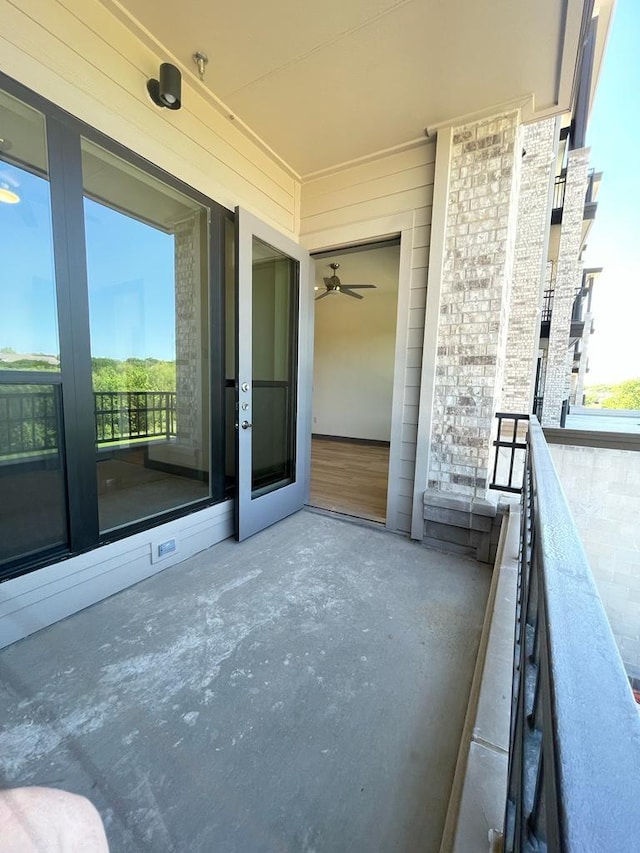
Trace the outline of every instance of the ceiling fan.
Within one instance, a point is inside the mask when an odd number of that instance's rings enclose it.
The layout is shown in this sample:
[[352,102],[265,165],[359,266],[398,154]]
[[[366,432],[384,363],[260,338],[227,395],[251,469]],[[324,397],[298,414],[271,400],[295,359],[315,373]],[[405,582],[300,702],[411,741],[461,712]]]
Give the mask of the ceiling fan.
[[[323,278],[326,291],[315,298],[315,302],[331,294],[344,294],[359,299],[363,299],[363,295],[353,292],[358,289],[375,289],[377,285],[369,284],[357,284],[343,285],[336,273],[341,264],[333,262],[329,265],[333,271],[332,276]],[[316,286],[315,289],[318,290],[320,288]]]

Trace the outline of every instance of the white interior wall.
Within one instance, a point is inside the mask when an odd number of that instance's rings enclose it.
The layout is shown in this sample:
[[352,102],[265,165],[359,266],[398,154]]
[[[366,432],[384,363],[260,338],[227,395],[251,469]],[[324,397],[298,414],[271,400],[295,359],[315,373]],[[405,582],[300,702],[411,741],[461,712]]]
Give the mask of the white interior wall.
[[313,433],[390,442],[396,328],[396,315],[400,250],[399,245],[325,257],[316,261],[316,277],[317,295],[325,291],[323,277],[333,275],[329,263],[340,263],[337,273],[342,283],[373,283],[377,289],[357,291],[364,297],[361,301],[342,294],[332,294],[316,303],[315,322],[313,416]]

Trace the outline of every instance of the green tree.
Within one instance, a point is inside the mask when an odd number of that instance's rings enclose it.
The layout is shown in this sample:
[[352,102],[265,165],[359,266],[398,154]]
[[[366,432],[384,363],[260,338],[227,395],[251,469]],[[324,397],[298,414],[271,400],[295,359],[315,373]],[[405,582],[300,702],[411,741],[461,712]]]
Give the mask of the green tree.
[[611,394],[602,402],[603,408],[612,409],[640,410],[640,378],[636,378],[614,385],[611,390]]

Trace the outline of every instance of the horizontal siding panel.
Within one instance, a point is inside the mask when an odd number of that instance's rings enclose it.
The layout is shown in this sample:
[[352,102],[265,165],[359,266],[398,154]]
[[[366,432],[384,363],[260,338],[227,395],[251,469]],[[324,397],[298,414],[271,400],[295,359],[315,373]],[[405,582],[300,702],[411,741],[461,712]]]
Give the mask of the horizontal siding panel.
[[420,208],[421,209],[416,209],[414,223],[414,227],[418,228],[431,225],[432,217],[432,198],[430,198],[428,205]]
[[411,262],[412,269],[425,268],[428,266],[429,248],[428,246],[423,246],[416,248],[414,243],[414,248],[412,249]]
[[[418,405],[409,405],[405,403],[403,410],[403,423],[408,424],[413,424],[417,425],[418,421]],[[421,359],[421,351],[417,351],[420,353],[420,361]]]
[[418,267],[411,270],[410,289],[415,289],[426,288],[428,269],[427,267]]
[[[348,205],[340,209],[308,217],[302,217],[301,228],[302,233],[310,233],[356,222],[369,220],[413,210],[430,205],[432,201],[433,185],[428,186],[386,196],[381,199],[375,199],[355,205]],[[304,186],[302,196],[302,204],[304,209]]]
[[[409,329],[413,328],[424,329],[425,319],[425,310],[423,306],[422,308],[414,308],[409,311],[409,318],[408,327]],[[416,291],[414,292],[418,293],[421,291]]]
[[[294,226],[294,198],[266,176],[253,169],[253,178],[263,184],[263,188],[257,186],[225,162],[203,143],[210,144],[212,135],[204,123],[184,109],[170,119],[150,102],[146,93],[146,74],[101,41],[85,27],[82,45],[71,47],[55,34],[57,16],[72,22],[75,31],[82,25],[59,5],[52,16],[49,5],[45,16],[54,33],[4,0],[0,0],[3,21],[8,23],[0,40],[0,50],[6,59],[5,70],[62,107],[228,207],[240,202],[250,207],[291,233]],[[119,77],[117,81],[92,63],[96,55],[105,57],[104,66]],[[195,139],[182,130],[185,122],[200,139]],[[251,171],[250,162],[243,159],[241,169]],[[277,193],[282,204],[270,197],[269,191]],[[227,154],[234,149],[225,143]]]
[[404,442],[417,443],[417,426],[412,424],[403,424],[402,429],[402,441]]
[[416,348],[411,348],[407,350],[407,356],[406,363],[408,369],[413,367],[420,368],[422,363],[422,348]]
[[421,380],[421,369],[416,367],[410,367],[406,369],[405,376],[405,388],[410,387],[420,388]]
[[426,303],[426,287],[424,287],[411,289],[410,294],[410,309],[423,309],[423,314]]
[[431,225],[422,225],[414,228],[413,243],[413,248],[416,249],[422,247],[430,247]]
[[411,516],[404,513],[398,512],[396,516],[397,529],[402,532],[410,533],[411,529]]
[[409,478],[405,478],[401,477],[399,480],[399,484],[398,491],[399,496],[404,497],[411,499],[413,495],[414,484],[413,477]]
[[[183,78],[183,90],[188,92],[187,102],[183,99],[182,113],[206,114],[205,130],[217,140],[227,146],[231,159],[224,158],[232,167],[256,169],[291,196],[298,181],[275,159],[257,143],[236,126],[196,89],[186,74]],[[104,42],[110,50],[115,51],[131,63],[136,56],[135,66],[143,75],[145,79],[152,73],[156,76],[158,58],[156,52],[145,45],[117,16],[117,10],[111,11],[102,3],[89,0],[59,0],[58,5],[68,10],[82,25],[90,30],[97,42]],[[20,0],[19,4],[9,0],[25,11],[34,10],[36,15],[30,13],[34,19],[43,24],[42,0]],[[60,28],[60,39],[65,40],[64,28]],[[99,69],[100,63],[92,62]]]
[[304,181],[305,194],[309,199],[335,192],[369,182],[385,176],[393,175],[419,167],[435,164],[435,144],[428,144],[381,157],[375,160],[345,168],[326,175]]
[[419,404],[419,389],[413,387],[405,389],[404,400],[405,405],[418,406]]
[[408,480],[413,484],[414,478],[415,465],[414,460],[410,460],[402,459],[400,463],[400,469],[399,473],[401,478]]
[[410,328],[408,331],[407,348],[415,347],[422,347],[424,338],[424,331],[423,326],[419,328]]
[[404,515],[410,515],[412,507],[412,498],[404,496],[399,496],[398,501],[398,513],[402,513]]
[[413,466],[415,464],[416,452],[416,442],[403,442],[401,446],[401,459],[409,463]]
[[418,167],[392,175],[383,176],[375,180],[349,187],[310,199],[305,190],[303,194],[302,216],[307,217],[338,209],[346,205],[352,205],[412,190],[421,187],[432,186],[434,173],[432,165]]

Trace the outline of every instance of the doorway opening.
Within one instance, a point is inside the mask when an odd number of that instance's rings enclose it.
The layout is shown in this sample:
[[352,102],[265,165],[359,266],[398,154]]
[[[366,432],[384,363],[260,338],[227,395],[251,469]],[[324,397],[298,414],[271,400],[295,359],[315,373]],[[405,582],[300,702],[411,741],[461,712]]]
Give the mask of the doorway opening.
[[387,517],[387,502],[400,254],[400,237],[391,240],[315,254],[315,323],[310,506],[385,524]]

